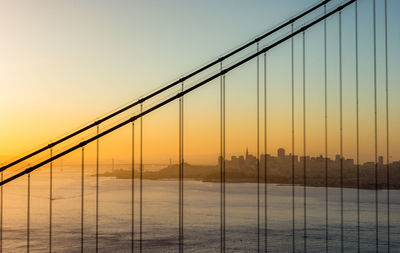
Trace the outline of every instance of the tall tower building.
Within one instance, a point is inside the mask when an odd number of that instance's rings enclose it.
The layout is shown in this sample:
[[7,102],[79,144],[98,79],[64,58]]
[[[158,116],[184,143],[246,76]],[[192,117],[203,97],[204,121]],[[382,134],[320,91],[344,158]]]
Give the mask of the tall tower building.
[[381,168],[383,165],[383,156],[379,156],[378,159],[378,164]]
[[285,157],[285,149],[281,148],[279,148],[277,152],[277,155],[279,159],[283,160]]

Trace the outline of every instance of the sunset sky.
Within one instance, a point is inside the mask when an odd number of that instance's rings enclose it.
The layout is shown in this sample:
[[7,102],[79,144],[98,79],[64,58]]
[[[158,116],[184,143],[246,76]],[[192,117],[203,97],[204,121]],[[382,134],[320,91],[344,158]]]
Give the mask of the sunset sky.
[[[0,126],[0,164],[44,144],[105,114],[185,74],[251,39],[304,10],[318,1],[313,0],[213,1],[155,0],[137,1],[46,1],[0,0],[0,113],[2,120]],[[185,152],[189,160],[198,163],[215,163],[219,148],[219,80],[185,97]],[[227,154],[241,155],[248,146],[251,153],[255,153],[256,61],[255,60],[227,75]],[[288,41],[268,55],[269,153],[275,154],[278,147],[291,148],[290,45]],[[318,155],[324,152],[323,63],[323,28],[322,23],[306,33],[307,139],[309,155]],[[360,110],[362,161],[373,160],[373,108],[372,15],[369,0],[359,0],[360,92]],[[145,118],[144,139],[145,160],[163,163],[178,157],[178,104],[176,102]],[[345,156],[354,157],[355,145],[354,6],[343,11],[343,67]],[[393,160],[400,160],[400,132],[394,129],[400,129],[400,85],[400,19],[397,14],[400,9],[400,1],[389,0],[389,65],[391,144]],[[337,14],[327,21],[328,37],[329,134],[330,157],[338,152],[338,45]],[[383,1],[377,1],[378,109],[379,153],[385,155],[385,118]],[[298,35],[295,39],[296,125],[296,153],[302,153],[302,38]],[[126,127],[117,133],[102,140],[102,153],[104,161],[114,157],[122,161],[130,161],[130,128]],[[263,67],[263,58],[260,58],[260,71]],[[332,6],[344,1],[333,1]],[[263,72],[259,83],[263,85]],[[254,46],[247,52],[255,52]]]

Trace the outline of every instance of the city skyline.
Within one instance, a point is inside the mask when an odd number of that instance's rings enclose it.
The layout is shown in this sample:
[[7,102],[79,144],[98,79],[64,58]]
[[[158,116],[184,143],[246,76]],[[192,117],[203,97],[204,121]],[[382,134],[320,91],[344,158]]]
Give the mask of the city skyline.
[[[246,161],[250,160],[255,162],[256,156],[248,152],[248,148],[246,148],[246,154],[237,156],[238,155],[233,155],[230,157],[230,161],[227,157],[225,160],[232,163],[238,161],[238,162],[242,161]],[[267,152],[267,158],[277,158],[283,160],[292,160],[292,153],[285,154],[286,150],[284,148],[280,148],[276,151],[277,155],[274,156]],[[343,159],[347,166],[352,165],[350,166],[358,165],[354,162],[354,158],[347,158],[343,155]],[[321,153],[319,156],[315,156],[305,155],[308,161],[317,159],[321,159],[325,160],[325,158]],[[387,165],[384,162],[386,161],[385,157],[379,154],[377,162],[379,166]],[[296,155],[296,153],[293,157],[296,164],[303,161],[304,157],[303,155]],[[328,156],[328,161],[340,162],[340,154],[336,154],[335,156],[331,157]],[[371,161],[361,162],[360,165],[366,165],[375,164],[375,162]],[[260,155],[260,162],[263,162],[265,156],[262,152]],[[398,161],[391,161],[390,164],[400,165],[400,160]],[[219,160],[222,158],[219,156]]]

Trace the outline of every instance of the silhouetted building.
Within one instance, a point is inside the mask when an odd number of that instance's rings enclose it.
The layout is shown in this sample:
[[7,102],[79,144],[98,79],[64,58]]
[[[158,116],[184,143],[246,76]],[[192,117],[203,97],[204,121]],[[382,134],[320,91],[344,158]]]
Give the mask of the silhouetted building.
[[366,168],[374,168],[375,167],[375,163],[373,162],[366,162],[362,165]]
[[278,158],[284,160],[285,156],[285,149],[281,148],[279,148],[277,152],[277,154]]
[[378,166],[381,167],[383,167],[383,156],[379,156],[378,162]]

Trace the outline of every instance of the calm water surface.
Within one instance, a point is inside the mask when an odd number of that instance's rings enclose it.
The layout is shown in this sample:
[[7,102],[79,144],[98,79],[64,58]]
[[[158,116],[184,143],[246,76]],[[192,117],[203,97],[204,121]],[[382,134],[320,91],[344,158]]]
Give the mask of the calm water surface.
[[[143,180],[143,252],[176,252],[178,248],[178,181],[153,181]],[[220,189],[219,184],[185,180],[184,235],[185,252],[219,252]],[[100,178],[99,227],[99,244],[100,252],[129,252],[131,245],[131,181],[111,178]],[[80,217],[81,187],[79,170],[54,174],[53,224],[53,252],[80,252]],[[257,191],[256,184],[227,184],[226,189],[226,244],[228,252],[254,252],[257,248]],[[268,188],[267,244],[269,252],[291,252],[292,244],[292,186],[271,185]],[[4,187],[4,221],[3,244],[4,252],[26,252],[27,196],[27,176]],[[48,252],[49,224],[49,197],[48,168],[31,175],[31,236],[30,243],[32,252]],[[307,220],[308,234],[307,243],[309,252],[320,252],[325,250],[325,188],[307,188]],[[362,252],[375,252],[375,191],[362,190],[360,207],[361,237]],[[95,178],[91,176],[93,168],[85,174],[84,241],[85,252],[95,252]],[[357,220],[356,189],[344,189],[344,222],[345,252],[354,252],[357,248]],[[329,188],[329,251],[340,252],[340,189]],[[391,191],[391,248],[393,252],[400,252],[400,204],[399,191]],[[304,240],[303,187],[296,187],[295,203],[296,251],[302,252]],[[379,233],[380,251],[385,252],[387,248],[387,218],[386,191],[379,191]],[[135,249],[139,248],[139,181],[135,180]],[[261,185],[261,247],[264,248],[264,185]]]

